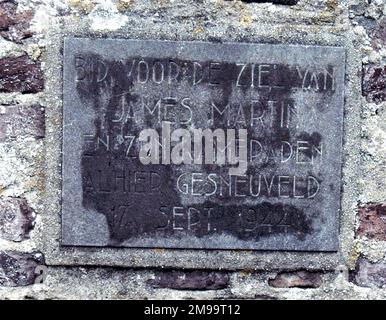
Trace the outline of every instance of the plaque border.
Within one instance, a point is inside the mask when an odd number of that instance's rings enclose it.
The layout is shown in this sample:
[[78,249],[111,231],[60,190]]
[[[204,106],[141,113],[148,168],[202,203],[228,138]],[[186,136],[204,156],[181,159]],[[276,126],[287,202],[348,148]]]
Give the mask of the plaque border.
[[[177,38],[172,36],[166,39],[159,39],[156,32],[149,35],[148,29],[146,34],[131,33],[128,27],[120,31],[107,33],[91,32],[87,22],[72,21],[73,18],[63,18],[63,24],[54,26],[47,36],[51,42],[44,54],[46,86],[45,94],[46,118],[45,158],[46,174],[44,212],[40,217],[42,221],[38,225],[42,235],[39,240],[48,265],[77,265],[143,267],[168,267],[193,269],[197,268],[224,269],[234,270],[241,269],[300,269],[298,268],[332,270],[341,265],[351,266],[353,247],[357,195],[359,187],[356,181],[359,171],[360,111],[361,107],[360,92],[361,85],[360,81],[361,59],[353,44],[352,35],[342,33],[338,35],[332,27],[326,26],[324,32],[306,34],[300,30],[292,31],[280,36],[280,41],[276,40],[275,29],[281,25],[272,25],[271,29],[255,33],[246,40],[230,39],[224,35],[223,42],[243,42],[277,44],[336,46],[345,48],[346,54],[343,136],[341,209],[339,215],[339,248],[337,252],[232,250],[232,249],[170,249],[93,247],[69,247],[60,245],[61,227],[61,169],[62,113],[63,89],[62,76],[63,68],[59,62],[63,61],[63,43],[65,37],[115,38],[126,39],[188,41],[211,41],[211,31],[207,32],[206,38],[197,39],[193,36],[189,38]],[[244,30],[245,37],[248,37],[248,32]]]

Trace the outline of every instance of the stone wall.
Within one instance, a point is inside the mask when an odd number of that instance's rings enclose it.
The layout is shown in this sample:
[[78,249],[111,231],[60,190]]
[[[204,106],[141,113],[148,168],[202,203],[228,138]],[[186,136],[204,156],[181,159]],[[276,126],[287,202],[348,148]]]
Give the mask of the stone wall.
[[[288,1],[155,0],[0,0],[0,299],[119,299],[142,298],[223,298],[280,299],[386,299],[386,31],[386,4],[384,0],[310,0]],[[60,171],[57,149],[51,147],[60,139],[61,112],[60,82],[56,76],[61,70],[61,61],[54,51],[60,52],[61,37],[71,30],[72,34],[96,37],[108,36],[149,39],[299,43],[311,35],[322,37],[325,32],[344,38],[351,57],[347,61],[347,82],[350,89],[346,94],[346,101],[354,101],[356,105],[345,109],[348,123],[345,134],[345,162],[342,175],[355,178],[344,180],[341,220],[341,246],[339,263],[319,263],[319,258],[281,255],[282,265],[271,263],[275,256],[258,256],[250,252],[229,256],[216,252],[192,253],[180,253],[180,260],[165,267],[152,261],[152,256],[168,257],[168,250],[149,250],[147,255],[133,254],[132,263],[104,263],[95,255],[85,264],[85,253],[68,251],[58,259],[51,259],[51,249],[58,241],[48,231],[60,213],[60,203],[52,203],[51,195],[60,193],[60,182],[52,175],[53,169]],[[224,260],[224,265],[206,263],[212,254]],[[309,263],[299,263],[303,259],[310,259]]]

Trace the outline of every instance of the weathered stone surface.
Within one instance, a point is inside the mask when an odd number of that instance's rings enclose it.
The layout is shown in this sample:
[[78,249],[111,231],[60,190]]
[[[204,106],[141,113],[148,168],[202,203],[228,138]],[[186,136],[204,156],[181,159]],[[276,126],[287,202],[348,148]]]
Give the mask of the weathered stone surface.
[[[63,200],[63,245],[103,246],[249,249],[335,251],[338,247],[338,214],[340,198],[343,106],[344,49],[336,47],[300,46],[149,41],[73,39],[66,39],[64,51]],[[140,137],[144,130],[155,128],[155,135],[168,142],[166,126],[173,132],[181,130],[191,138],[186,145],[189,155],[181,161],[173,161],[178,156],[176,139],[159,151],[159,140],[153,144],[154,151],[142,153],[143,143]],[[220,131],[228,139],[238,131],[236,140],[245,142],[245,160],[232,164],[229,139],[223,148],[217,139],[216,148],[208,137],[193,140],[197,130]],[[203,163],[211,153],[209,147],[227,150],[226,163],[215,162]],[[204,140],[206,146],[200,150],[196,143]],[[153,163],[146,162],[154,154],[156,159]],[[318,60],[310,70],[308,62]],[[189,158],[194,154],[194,164]]]
[[369,287],[375,287],[384,288],[386,285],[386,262],[384,261],[373,263],[368,260],[364,258],[360,258],[357,263],[356,270],[350,274],[351,281],[360,286]]
[[29,206],[26,200],[21,198],[14,198],[8,197],[6,198],[0,198],[0,238],[3,239],[13,241],[21,241],[25,239],[29,238],[29,233],[33,227],[34,219],[34,215],[32,210]]
[[368,13],[368,8],[366,8],[367,4],[361,0],[358,5],[355,5],[351,7],[353,18],[356,24],[364,28],[370,41],[370,44],[373,50],[378,51],[383,49],[386,42],[386,18],[383,13],[379,19],[375,19],[375,17],[364,13],[367,11]]
[[37,271],[37,267],[44,265],[44,258],[42,254],[38,252],[26,253],[10,251],[0,251],[0,286],[11,287],[26,286],[34,284],[36,278],[39,273]]
[[6,58],[0,59],[0,92],[11,92],[32,93],[36,93],[42,90],[44,86],[44,82],[40,64],[41,63],[33,61],[26,55],[14,58]]
[[9,1],[4,1],[6,2],[0,2],[0,29],[1,31],[6,30],[8,29],[12,22],[11,15],[14,15],[16,11],[17,6],[13,3]]
[[375,28],[371,30],[369,35],[371,39],[371,43],[374,50],[378,50],[383,49],[386,44],[386,18],[384,15],[384,17],[380,19],[377,23]]
[[230,280],[228,274],[223,272],[192,271],[162,271],[155,274],[155,278],[149,281],[149,284],[154,288],[166,288],[180,290],[218,290],[228,288]]
[[302,288],[318,288],[322,283],[322,278],[321,273],[316,272],[304,271],[295,271],[293,272],[286,272],[280,273],[273,279],[269,279],[268,283],[270,286],[278,288],[295,288],[293,287]]
[[5,105],[0,107],[0,142],[13,140],[19,137],[26,137],[43,138],[45,133],[45,129],[44,108],[39,105],[33,105],[29,106],[21,105]]
[[386,206],[385,202],[380,204],[370,204],[359,208],[359,214],[360,224],[357,233],[360,236],[364,236],[370,239],[386,241]]
[[368,100],[374,102],[378,103],[386,101],[386,66],[378,66],[370,65],[364,67],[363,74],[363,95],[367,97]]
[[285,5],[294,5],[298,3],[300,1],[298,0],[241,0],[242,2],[251,3],[269,3]]
[[29,29],[29,25],[32,18],[33,14],[32,10],[28,10],[21,12],[17,12],[17,4],[13,1],[4,1],[0,3],[0,35],[8,40],[12,41],[19,42],[24,39],[33,36]]

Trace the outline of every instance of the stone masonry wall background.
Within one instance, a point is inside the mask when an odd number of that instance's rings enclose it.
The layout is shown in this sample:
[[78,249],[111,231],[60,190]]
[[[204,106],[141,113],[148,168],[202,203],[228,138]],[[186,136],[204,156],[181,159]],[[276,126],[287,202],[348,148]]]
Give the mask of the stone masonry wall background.
[[[184,0],[0,0],[0,299],[119,299],[142,298],[241,298],[264,299],[386,299],[386,0],[299,0],[296,5],[288,6],[298,1],[274,1],[263,3],[251,3],[259,1]],[[353,40],[362,57],[362,78],[361,134],[361,175],[357,177],[360,183],[360,190],[356,209],[356,233],[348,266],[341,266],[336,271],[316,270],[259,270],[255,271],[132,269],[128,268],[47,266],[38,244],[44,229],[40,227],[40,215],[44,212],[45,176],[44,160],[45,150],[45,110],[51,106],[45,103],[45,94],[49,91],[44,76],[44,53],[50,42],[45,35],[52,26],[59,23],[63,17],[73,16],[79,19],[89,19],[93,29],[102,31],[117,30],[130,19],[150,19],[156,24],[169,16],[191,26],[192,34],[199,36],[206,24],[220,25],[225,17],[237,29],[247,28],[261,19],[265,12],[283,17],[292,16],[294,23],[301,20],[318,31],[318,26],[328,24],[355,35]]]

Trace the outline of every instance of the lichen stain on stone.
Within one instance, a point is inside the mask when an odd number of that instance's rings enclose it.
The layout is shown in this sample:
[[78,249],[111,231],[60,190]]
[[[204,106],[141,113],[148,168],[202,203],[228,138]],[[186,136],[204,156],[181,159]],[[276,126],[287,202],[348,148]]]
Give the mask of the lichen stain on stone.
[[329,11],[334,12],[336,9],[338,5],[338,1],[336,0],[327,0],[326,5],[326,6]]
[[349,253],[348,259],[348,263],[347,264],[349,269],[354,269],[359,258],[361,254],[361,249],[360,242],[357,240],[356,239],[353,243]]
[[[326,23],[330,23],[334,22],[334,21],[336,17],[335,13],[330,11],[322,11],[318,14],[317,14],[314,20],[315,20],[315,24],[322,22]],[[319,25],[318,28],[320,28]]]
[[91,0],[68,0],[69,4],[69,6],[79,11],[84,14],[88,14],[93,10],[96,5],[95,1]]
[[248,27],[252,24],[253,20],[253,19],[252,15],[248,14],[244,14],[246,15],[241,15],[239,21],[240,21],[240,25],[243,27]]
[[193,30],[192,33],[195,36],[197,36],[203,33],[204,33],[205,30],[204,29],[201,25],[196,26]]
[[254,272],[254,270],[252,269],[244,269],[240,271],[239,272],[239,276],[243,278],[250,277]]
[[134,1],[132,0],[119,0],[116,4],[118,11],[122,12],[126,12],[130,9],[131,9],[134,3]]

